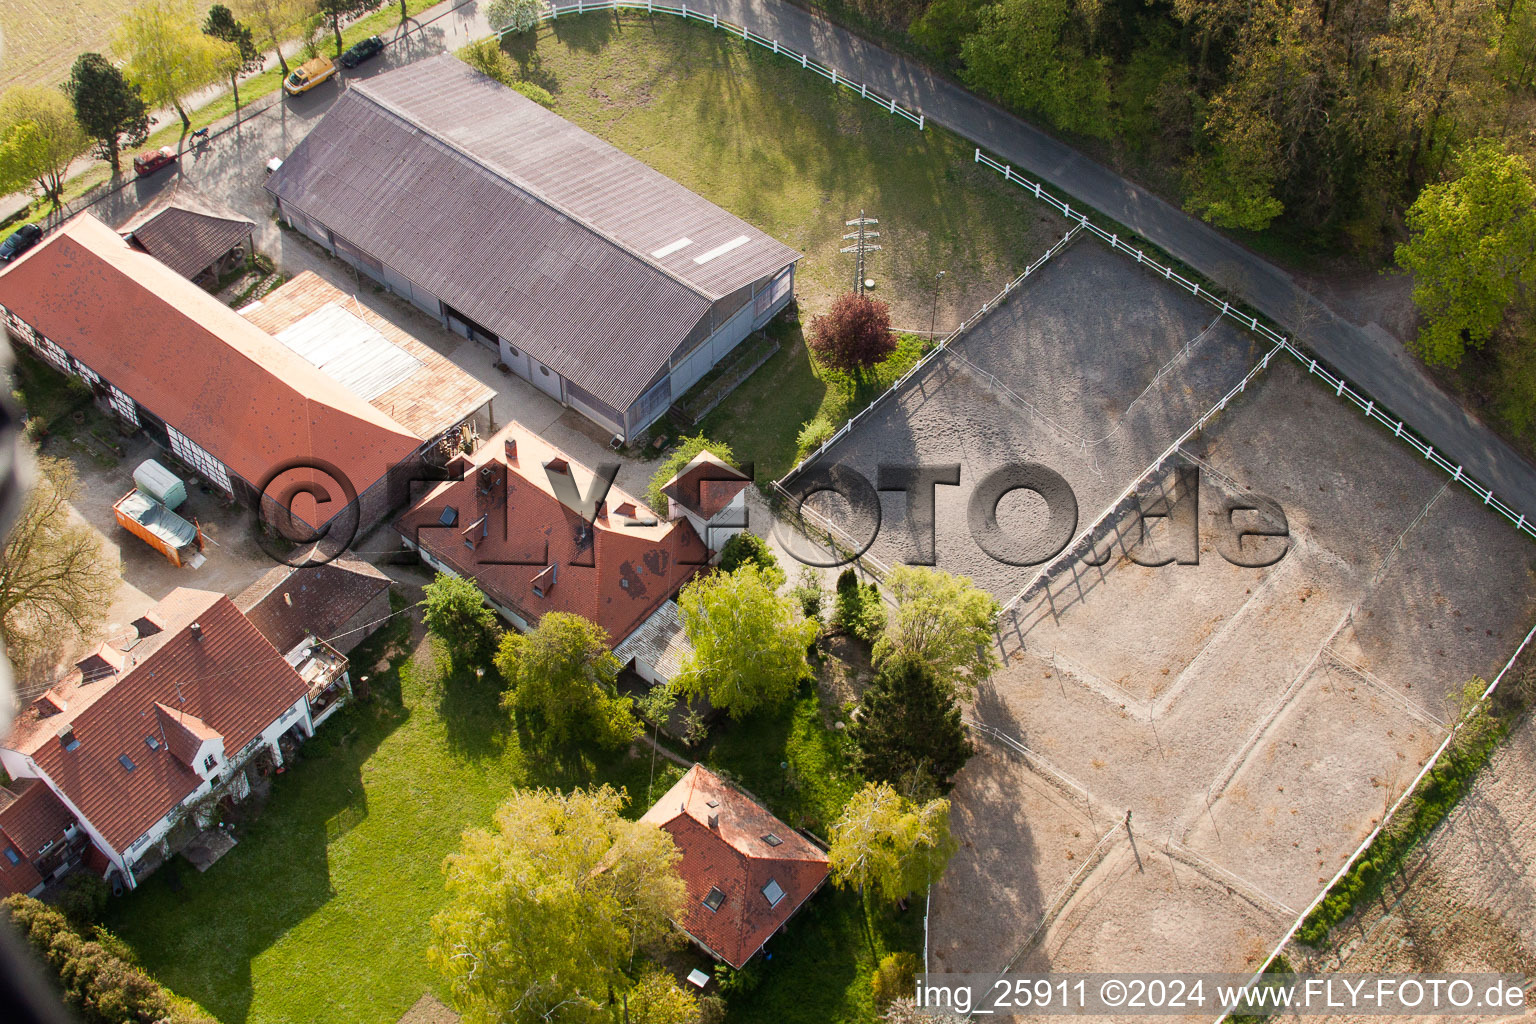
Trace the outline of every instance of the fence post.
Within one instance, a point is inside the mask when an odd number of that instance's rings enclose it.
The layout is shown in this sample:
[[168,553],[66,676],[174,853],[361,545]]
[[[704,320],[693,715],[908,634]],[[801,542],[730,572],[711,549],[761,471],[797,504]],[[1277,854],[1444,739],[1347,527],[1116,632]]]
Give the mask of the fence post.
[[719,19],[717,13],[711,15],[712,23],[712,27],[718,29],[719,25]]
[[861,97],[867,99],[867,89],[865,84],[861,83],[860,87]]
[[772,43],[772,51],[775,55],[779,53],[779,43],[775,38]]
[[831,73],[831,82],[835,87],[838,83],[838,73],[835,67],[830,69]]
[[807,58],[804,54],[801,54],[800,57],[803,69],[807,68],[808,65]]
[[925,115],[920,113],[918,123],[919,129],[921,132],[924,128]]
[[981,162],[981,156],[980,151],[978,146],[975,150],[974,162]]

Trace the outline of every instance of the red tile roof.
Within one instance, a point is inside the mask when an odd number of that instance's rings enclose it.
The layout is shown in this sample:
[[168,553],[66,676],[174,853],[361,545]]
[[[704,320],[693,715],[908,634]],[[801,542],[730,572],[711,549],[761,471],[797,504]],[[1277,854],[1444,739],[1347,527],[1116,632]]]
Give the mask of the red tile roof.
[[666,496],[707,521],[721,512],[748,486],[749,480],[746,475],[706,450],[701,452],[660,489]]
[[[199,786],[201,779],[168,749],[169,729],[162,738],[161,706],[177,709],[188,729],[213,731],[224,738],[226,754],[233,757],[305,694],[307,688],[297,673],[224,594],[178,588],[156,608],[165,630],[130,647],[130,664],[121,675],[86,684],[77,676],[49,691],[67,710],[43,717],[34,705],[19,715],[4,745],[30,756],[112,846],[122,851]],[[57,734],[67,724],[79,746],[66,751]],[[133,763],[132,771],[118,759],[123,755]],[[201,626],[197,636],[188,628],[194,621]]]
[[154,706],[160,734],[171,753],[183,764],[195,770],[196,766],[194,759],[198,751],[206,741],[220,739],[220,734],[194,715],[170,707],[157,701]]
[[280,652],[287,653],[310,635],[323,639],[350,639],[339,637],[350,621],[392,584],[390,578],[369,563],[343,556],[325,564],[298,568],[285,565],[274,567],[234,599],[235,603]]
[[0,829],[24,857],[33,858],[39,855],[44,844],[57,839],[75,819],[68,809],[42,781],[33,779],[18,779],[9,787],[17,796],[0,813]]
[[[826,854],[746,795],[697,763],[640,819],[668,830],[682,854],[677,866],[687,891],[686,911],[678,926],[735,968],[743,966],[822,883],[829,872]],[[725,895],[715,911],[705,904],[714,889]],[[775,882],[783,895],[772,904],[764,892]]]
[[[709,553],[687,521],[666,522],[615,487],[607,492],[605,513],[590,523],[556,494],[545,466],[562,459],[575,492],[591,494],[594,474],[515,421],[486,441],[471,459],[463,480],[438,484],[397,521],[396,529],[461,575],[473,578],[489,598],[535,623],[548,611],[577,613],[601,625],[616,646],[705,565]],[[627,503],[637,506],[633,517],[618,515],[618,506]],[[447,506],[458,512],[451,525],[442,523]]]
[[0,272],[0,303],[224,463],[233,472],[255,486],[284,461],[296,458],[319,459],[341,468],[360,494],[420,446],[423,441],[234,311],[153,258],[135,250],[101,222],[86,214],[68,223],[39,246]]

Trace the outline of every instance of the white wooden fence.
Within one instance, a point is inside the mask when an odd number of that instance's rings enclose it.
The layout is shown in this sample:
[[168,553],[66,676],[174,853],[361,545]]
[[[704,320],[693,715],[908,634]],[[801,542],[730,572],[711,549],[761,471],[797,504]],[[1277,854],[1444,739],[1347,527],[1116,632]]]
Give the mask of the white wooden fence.
[[[922,131],[927,121],[923,113],[903,107],[892,98],[883,96],[862,83],[850,79],[834,68],[823,65],[803,54],[748,29],[720,19],[718,15],[702,13],[688,8],[686,3],[676,5],[645,0],[578,0],[574,3],[548,5],[541,15],[540,21],[554,21],[561,17],[606,11],[627,11],[650,14],[666,14],[704,23],[767,49],[830,81],[834,85],[846,88],[891,114],[904,118]],[[500,29],[496,33],[504,37],[511,29]]]

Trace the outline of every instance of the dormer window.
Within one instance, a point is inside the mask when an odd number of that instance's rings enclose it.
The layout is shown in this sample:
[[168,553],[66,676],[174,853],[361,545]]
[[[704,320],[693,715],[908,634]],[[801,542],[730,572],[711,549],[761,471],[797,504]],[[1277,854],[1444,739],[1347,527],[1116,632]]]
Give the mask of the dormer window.
[[775,907],[783,898],[785,893],[781,886],[775,880],[771,879],[761,890],[770,907]]
[[60,744],[65,751],[73,751],[79,747],[80,742],[71,725],[66,724],[57,733],[57,737]]
[[726,898],[726,894],[717,887],[712,887],[703,901],[704,906],[713,912],[717,912],[723,904]]

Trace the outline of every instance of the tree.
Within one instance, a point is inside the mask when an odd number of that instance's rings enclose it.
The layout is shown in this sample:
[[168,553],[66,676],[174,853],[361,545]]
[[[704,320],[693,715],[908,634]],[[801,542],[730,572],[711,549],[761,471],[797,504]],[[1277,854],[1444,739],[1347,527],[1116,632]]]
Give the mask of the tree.
[[793,598],[778,596],[755,564],[747,564],[730,573],[716,571],[694,579],[682,591],[678,600],[684,629],[692,648],[674,682],[684,693],[706,697],[716,707],[738,719],[759,708],[780,704],[810,671],[805,652],[817,633],[816,624],[805,619]]
[[8,537],[0,564],[0,635],[13,663],[22,671],[42,667],[41,662],[67,642],[89,637],[104,621],[121,577],[118,563],[109,559],[98,535],[89,526],[73,517],[71,505],[79,490],[73,465],[65,459],[39,458],[37,478]]
[[498,35],[521,33],[537,27],[543,4],[541,0],[491,0],[486,9],[487,22]]
[[67,98],[57,90],[36,86],[15,86],[0,96],[0,193],[7,194],[33,184],[57,207],[60,203],[67,169],[72,159],[86,148],[88,141]]
[[1484,140],[1464,148],[1458,156],[1459,174],[1451,181],[1426,186],[1407,213],[1410,239],[1396,248],[1396,262],[1414,275],[1413,299],[1425,320],[1414,345],[1427,363],[1458,366],[1467,345],[1480,348],[1500,325],[1520,288],[1531,280],[1536,267],[1536,191],[1526,159],[1506,152],[1499,143]]
[[913,954],[905,952],[890,953],[881,959],[871,980],[871,985],[876,1008],[884,1010],[898,997],[913,991],[919,962]]
[[740,469],[730,445],[710,440],[702,434],[683,438],[660,463],[651,478],[645,496],[646,502],[653,510],[665,515],[667,511],[667,498],[662,492],[662,487],[703,451],[707,451],[726,464]]
[[256,46],[251,28],[236,20],[229,8],[216,3],[209,10],[202,28],[203,33],[229,45],[220,60],[221,69],[229,77],[237,114],[240,107],[238,80],[240,76],[260,70],[264,64],[264,58]]
[[539,714],[551,739],[559,745],[577,738],[591,739],[609,748],[626,744],[640,734],[641,727],[632,710],[632,700],[617,693],[615,680],[622,667],[610,648],[604,628],[579,615],[550,611],[541,618],[536,628],[529,633],[504,632],[494,663],[510,687],[503,695],[502,705],[510,711]]
[[909,793],[926,790],[928,781],[942,793],[948,793],[958,772],[974,753],[952,687],[938,677],[931,666],[910,656],[888,658],[878,670],[874,683],[865,691],[849,734],[857,749],[860,771],[868,778],[897,785]]
[[989,677],[1000,663],[994,649],[999,604],[991,595],[977,588],[968,577],[956,576],[934,568],[898,565],[886,578],[886,587],[896,602],[885,629],[873,652],[877,662],[900,655],[920,660],[933,668],[938,678],[965,691]]
[[340,56],[344,49],[340,26],[343,21],[379,8],[384,0],[312,0],[312,9],[333,30],[336,52],[336,56]]
[[856,570],[850,565],[839,574],[835,587],[835,602],[831,625],[870,644],[877,642],[886,627],[886,610],[877,583],[860,583]]
[[193,92],[215,81],[222,72],[221,59],[226,52],[226,44],[203,34],[199,29],[190,0],[146,0],[130,8],[120,21],[114,37],[114,48],[127,59],[126,72],[129,80],[139,85],[146,101],[154,107],[170,106],[179,114],[185,129],[191,126],[183,101]]
[[78,121],[87,136],[96,141],[98,155],[109,161],[114,177],[121,172],[120,153],[124,146],[136,146],[144,142],[149,133],[149,111],[137,85],[130,84],[119,69],[99,53],[84,53],[78,57],[63,88],[73,107]]
[[831,368],[845,372],[857,374],[880,363],[896,349],[897,341],[891,330],[888,304],[851,291],[838,297],[826,313],[813,318],[807,343],[820,361]]
[[424,588],[423,617],[427,630],[439,640],[451,663],[457,666],[474,664],[484,660],[494,648],[498,627],[494,612],[486,605],[482,594],[471,580],[439,572],[433,581]]
[[110,897],[110,888],[101,876],[89,870],[81,870],[71,874],[66,878],[58,899],[58,907],[76,928],[88,928],[99,921]]
[[235,10],[238,19],[251,28],[255,42],[260,50],[273,49],[277,56],[283,79],[289,75],[289,69],[281,48],[291,29],[301,18],[301,0],[237,0]]
[[949,832],[949,800],[939,797],[918,806],[900,795],[887,783],[867,783],[849,801],[831,831],[831,843],[828,856],[833,880],[841,886],[857,888],[862,897],[868,889],[888,900],[898,900],[928,886],[940,876],[957,847]]
[[691,993],[679,987],[664,968],[654,964],[647,967],[641,974],[635,985],[626,995],[624,1003],[628,1024],[698,1024],[700,1013],[699,1000]]
[[653,825],[622,819],[623,792],[606,787],[563,794],[542,789],[519,791],[495,813],[493,830],[471,829],[464,834],[460,852],[448,856],[444,866],[449,904],[433,918],[429,959],[443,972],[465,1024],[541,1024],[605,1020],[611,992],[628,986],[620,969],[638,949],[654,946],[668,934],[671,920],[683,915],[684,886],[674,867],[679,854],[669,834]]
[[731,572],[747,563],[757,565],[766,583],[776,589],[788,579],[779,564],[776,556],[763,538],[749,532],[744,531],[732,536],[722,548],[718,568],[724,572]]
[[980,11],[978,29],[962,43],[963,80],[974,89],[991,94],[1006,104],[1039,114],[1059,129],[1106,138],[1110,133],[1108,59],[1088,54],[1088,26],[1075,18],[1071,0],[1003,0]]

